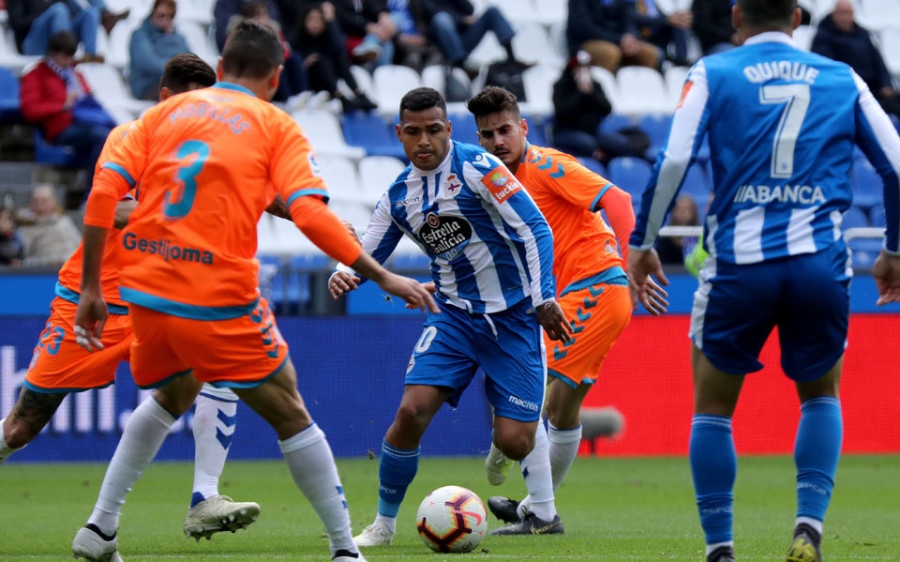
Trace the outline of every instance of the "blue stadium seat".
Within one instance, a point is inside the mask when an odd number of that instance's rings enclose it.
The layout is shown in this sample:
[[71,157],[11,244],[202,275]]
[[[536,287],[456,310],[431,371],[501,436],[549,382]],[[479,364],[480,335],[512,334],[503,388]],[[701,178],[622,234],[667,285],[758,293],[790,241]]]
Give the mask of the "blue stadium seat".
[[357,111],[344,115],[342,123],[343,134],[348,145],[363,147],[368,155],[391,156],[406,159],[403,149],[393,130],[380,116],[374,113],[365,113]]
[[20,109],[19,92],[19,82],[10,69],[4,67],[0,67],[0,122],[13,123],[22,121],[22,117]]
[[547,129],[548,123],[546,119],[542,117],[525,115],[523,117],[527,120],[528,126],[528,138],[529,142],[538,146],[546,147],[550,145],[547,138]]
[[885,211],[883,205],[877,205],[870,210],[869,221],[871,226],[875,227],[879,227],[883,228],[886,227],[886,218]]
[[843,220],[842,225],[843,229],[869,227],[869,219],[865,211],[863,211],[860,207],[852,206],[843,214]]
[[882,249],[882,240],[878,239],[856,239],[849,242],[851,250],[851,260],[853,268],[858,269],[871,269],[872,265]]
[[34,127],[35,163],[53,166],[70,167],[85,167],[88,163],[72,149],[68,147],[51,145],[47,143],[39,127]]
[[852,170],[853,198],[853,204],[867,209],[872,208],[881,204],[883,200],[883,183],[881,178],[866,158],[855,158]]
[[579,157],[578,160],[581,164],[590,170],[608,179],[609,179],[609,174],[607,170],[602,163],[593,158],[587,157]]
[[642,130],[647,133],[651,140],[652,145],[662,148],[667,138],[672,121],[672,115],[648,114],[640,118],[639,125]]
[[293,255],[289,261],[289,270],[291,281],[288,293],[291,302],[297,304],[300,311],[304,310],[311,300],[312,273],[319,271],[330,270],[330,258],[318,251]]
[[260,263],[259,280],[259,286],[262,296],[268,299],[276,314],[280,314],[286,312],[285,291],[285,274],[282,258],[275,256],[269,256],[261,255],[256,257]]
[[460,142],[478,145],[477,128],[474,117],[469,112],[464,113],[457,113],[448,115],[449,119],[452,124],[452,136],[455,141]]
[[613,113],[603,119],[600,125],[600,129],[607,132],[616,132],[623,128],[635,126],[633,120],[627,116]]
[[646,186],[651,174],[651,166],[645,161],[641,159],[630,157],[619,157],[611,160],[608,165],[609,179],[618,186],[632,195],[633,204],[637,206],[641,196]]
[[711,191],[710,181],[707,175],[705,167],[697,163],[693,163],[688,169],[680,193],[689,195],[693,197],[699,209],[704,209],[709,198]]

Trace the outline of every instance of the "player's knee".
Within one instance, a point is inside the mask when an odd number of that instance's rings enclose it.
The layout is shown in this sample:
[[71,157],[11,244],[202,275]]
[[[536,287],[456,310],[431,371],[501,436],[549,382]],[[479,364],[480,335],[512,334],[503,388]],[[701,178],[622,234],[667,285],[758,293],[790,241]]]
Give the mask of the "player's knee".
[[517,432],[500,436],[497,440],[497,445],[507,458],[518,461],[523,459],[532,451],[534,444],[534,433],[529,434],[527,433]]
[[415,431],[423,432],[430,420],[427,409],[416,403],[402,403],[398,409],[396,417],[404,433]]

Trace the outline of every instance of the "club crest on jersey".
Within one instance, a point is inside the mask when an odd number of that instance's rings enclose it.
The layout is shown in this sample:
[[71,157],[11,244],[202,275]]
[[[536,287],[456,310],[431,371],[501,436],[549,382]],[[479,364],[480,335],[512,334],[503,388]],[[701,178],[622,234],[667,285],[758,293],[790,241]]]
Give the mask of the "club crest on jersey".
[[461,255],[472,237],[473,230],[470,224],[461,217],[455,217],[439,216],[435,213],[429,213],[426,217],[424,223],[417,232],[418,239],[432,251],[437,257],[448,261],[452,261]]
[[311,150],[308,154],[308,162],[310,170],[314,176],[321,177],[321,172],[317,160],[314,153]]
[[521,185],[502,167],[498,167],[483,177],[482,182],[488,189],[494,197],[499,205],[521,189]]
[[462,186],[461,182],[456,175],[451,173],[447,178],[447,190],[451,195],[455,196]]

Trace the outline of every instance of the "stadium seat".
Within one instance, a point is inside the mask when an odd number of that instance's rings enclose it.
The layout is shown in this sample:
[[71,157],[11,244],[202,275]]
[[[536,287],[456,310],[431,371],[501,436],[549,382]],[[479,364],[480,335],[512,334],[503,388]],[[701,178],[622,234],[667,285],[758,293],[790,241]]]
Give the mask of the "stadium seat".
[[852,206],[843,213],[842,229],[869,227],[869,220],[865,211],[859,207],[855,206]]
[[627,66],[619,69],[616,75],[620,96],[620,103],[617,112],[637,116],[648,113],[672,114],[677,104],[673,104],[662,75],[655,70],[649,68],[636,66]]
[[611,104],[613,113],[623,113],[620,108],[624,107],[618,83],[614,75],[609,71],[603,68],[596,66],[591,66],[591,72],[592,78],[600,84],[606,97]]
[[340,123],[335,115],[326,110],[305,109],[292,113],[292,117],[299,124],[319,155],[338,155],[357,160],[365,156],[365,149],[348,145],[344,138]]
[[111,65],[120,70],[130,67],[130,39],[133,32],[143,22],[130,16],[127,20],[119,22],[108,36],[105,31],[97,34],[98,46],[98,51],[104,55],[106,63]]
[[[568,14],[567,3],[563,3],[556,0],[532,0],[535,19],[540,23],[552,29],[556,26],[565,25]],[[559,51],[560,56],[565,54],[566,50]]]
[[86,166],[87,162],[72,149],[68,147],[51,145],[47,143],[39,127],[34,127],[34,155],[35,163],[54,166],[77,168]]
[[479,68],[488,66],[492,63],[502,61],[506,59],[507,55],[503,47],[501,46],[493,33],[488,33],[470,54],[467,59],[467,63]]
[[20,109],[19,90],[19,81],[12,71],[7,68],[0,67],[0,122],[18,122],[22,121],[22,117]]
[[322,176],[328,188],[331,202],[342,201],[361,202],[363,198],[361,187],[355,164],[346,157],[329,154],[318,155],[318,163]]
[[664,78],[670,102],[675,108],[680,100],[686,79],[689,72],[688,68],[680,66],[673,66],[666,70]]
[[528,124],[528,133],[527,137],[529,142],[539,146],[545,147],[550,145],[547,138],[547,131],[549,124],[549,119],[542,117],[526,115],[523,115]]
[[[872,31],[878,31],[893,28],[895,29],[900,28],[900,9],[896,0],[862,0],[856,7],[855,16],[858,23],[863,27],[867,28]],[[886,53],[886,48],[882,48],[882,52]]]
[[[538,64],[546,67],[557,69],[557,74],[554,79],[558,78],[558,74],[565,65],[566,60],[553,46],[549,35],[545,27],[535,22],[521,24],[517,29],[513,41],[513,46],[517,59],[526,63]],[[518,4],[521,0],[515,0]]]
[[[332,264],[330,258],[320,251],[313,251],[292,256],[289,261],[289,285],[287,295],[292,303],[296,303],[299,311],[303,311],[311,301],[312,295],[312,286],[313,274],[317,272],[332,269]],[[296,298],[292,291],[296,291]]]
[[390,156],[398,158],[406,158],[402,146],[396,136],[393,129],[389,127],[382,116],[372,113],[365,113],[357,111],[343,115],[342,128],[345,141],[348,145],[363,148],[368,156]]
[[390,264],[392,269],[403,271],[417,271],[428,270],[430,266],[430,259],[416,243],[404,236],[398,244],[392,255]]
[[177,31],[183,35],[191,51],[215,69],[218,62],[219,54],[207,31],[205,31],[197,21],[192,21],[188,19],[183,19],[176,24]]
[[862,238],[852,240],[848,243],[851,250],[851,261],[853,268],[858,269],[869,270],[882,249],[883,243],[881,239]]
[[400,101],[407,92],[422,85],[420,77],[415,70],[409,67],[397,65],[384,65],[376,68],[373,77],[379,112],[385,115],[393,115],[398,113]]
[[600,125],[600,129],[607,132],[616,132],[624,128],[633,127],[635,123],[630,117],[622,114],[613,113],[604,118]]
[[361,160],[359,167],[359,174],[362,186],[362,200],[372,208],[388,188],[403,171],[406,167],[401,161],[393,157],[381,156],[369,156]]
[[286,312],[286,301],[285,288],[288,283],[285,278],[288,271],[283,266],[283,258],[273,255],[265,255],[259,254],[257,258],[259,262],[259,289],[262,296],[268,299],[275,310],[276,314],[282,314]]
[[78,64],[79,70],[86,80],[94,95],[101,104],[108,109],[121,108],[129,112],[135,119],[147,109],[152,106],[154,102],[138,100],[133,97],[124,83],[121,76],[116,68],[108,64],[90,63]]
[[[900,25],[886,29],[881,32],[881,50],[885,64],[890,72],[894,75],[900,75]],[[900,12],[900,6],[896,9]]]
[[816,32],[816,27],[806,25],[802,25],[795,29],[792,36],[794,41],[798,48],[804,51],[809,51]]
[[[423,69],[421,78],[423,86],[432,88],[442,93],[445,97],[447,96],[445,67],[442,65],[430,65]],[[455,82],[462,86],[465,90],[467,100],[472,94],[472,84],[470,78],[462,68],[453,68],[453,78]],[[454,102],[448,101],[447,103],[448,113],[459,112],[466,111],[465,102],[458,101]]]
[[647,162],[641,159],[629,157],[619,157],[611,160],[608,165],[609,179],[618,186],[632,195],[633,202],[639,201],[640,197],[644,190],[647,184],[651,174],[651,167]]
[[711,193],[710,182],[705,169],[702,165],[695,163],[687,169],[680,193],[692,196],[699,209],[704,209]]
[[477,128],[473,114],[466,112],[450,114],[449,118],[452,124],[452,135],[454,140],[460,142],[478,145]]
[[609,174],[605,167],[604,167],[602,163],[593,158],[585,157],[581,157],[577,159],[581,164],[590,170],[606,178],[609,178]]
[[519,104],[522,111],[538,116],[544,117],[553,114],[552,92],[554,84],[559,77],[560,70],[551,66],[539,65],[523,71],[522,77],[526,101]]
[[[180,25],[184,23],[191,23],[204,26],[209,26],[213,21],[213,8],[214,0],[179,0],[177,14],[177,24]],[[202,58],[202,54],[196,53]]]
[[24,56],[18,53],[13,34],[12,29],[5,26],[0,26],[0,67],[8,68],[18,73],[23,72],[30,65],[39,61],[41,57],[35,56]]
[[852,170],[853,198],[853,204],[866,209],[881,205],[883,198],[883,184],[881,178],[866,158],[856,158],[854,162]]
[[878,205],[870,210],[869,218],[870,226],[875,227],[884,228],[886,225],[886,216],[884,206]]
[[652,114],[648,114],[641,117],[639,121],[639,126],[650,138],[651,144],[646,153],[646,157],[652,160],[655,160],[659,152],[665,144],[671,126],[672,116],[668,115]]
[[335,200],[328,204],[332,211],[339,216],[342,220],[350,222],[360,236],[365,232],[372,214],[370,206],[361,201]]

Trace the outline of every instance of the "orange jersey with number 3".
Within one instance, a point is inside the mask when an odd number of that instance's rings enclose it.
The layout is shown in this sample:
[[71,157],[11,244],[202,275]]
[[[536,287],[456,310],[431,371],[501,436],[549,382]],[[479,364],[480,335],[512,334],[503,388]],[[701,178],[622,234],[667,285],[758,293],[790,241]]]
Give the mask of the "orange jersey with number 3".
[[599,214],[600,201],[605,193],[613,184],[601,176],[592,172],[580,164],[574,157],[551,148],[539,147],[529,143],[515,175],[526,188],[545,217],[553,232],[554,248],[554,272],[557,282],[557,294],[562,293],[571,283],[583,280],[616,266],[626,267],[619,253],[615,234]]
[[[119,242],[120,291],[124,301],[176,316],[205,320],[232,318],[247,314],[258,300],[257,224],[259,217],[278,192],[290,208],[298,210],[298,200],[307,197],[327,199],[327,190],[319,175],[312,147],[289,115],[239,85],[220,83],[212,87],[175,96],[150,109],[112,153],[101,173],[85,217],[85,225],[108,227],[110,197],[119,195],[139,180],[138,204]],[[359,246],[347,235],[349,243]]]

